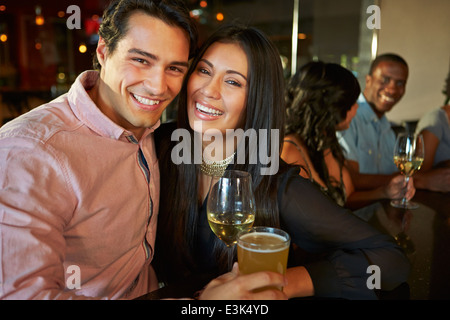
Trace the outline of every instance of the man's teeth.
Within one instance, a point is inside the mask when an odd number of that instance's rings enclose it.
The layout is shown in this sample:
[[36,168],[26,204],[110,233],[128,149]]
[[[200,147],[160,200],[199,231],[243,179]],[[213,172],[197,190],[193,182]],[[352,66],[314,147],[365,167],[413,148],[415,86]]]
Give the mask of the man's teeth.
[[223,114],[223,113],[218,110],[206,107],[198,103],[196,103],[196,108],[204,113],[206,113],[212,115],[219,116]]
[[383,95],[381,97],[384,101],[389,102],[394,102],[394,98]]
[[159,103],[161,101],[157,100],[151,100],[134,94],[133,95],[136,100],[142,104],[147,105],[155,105]]

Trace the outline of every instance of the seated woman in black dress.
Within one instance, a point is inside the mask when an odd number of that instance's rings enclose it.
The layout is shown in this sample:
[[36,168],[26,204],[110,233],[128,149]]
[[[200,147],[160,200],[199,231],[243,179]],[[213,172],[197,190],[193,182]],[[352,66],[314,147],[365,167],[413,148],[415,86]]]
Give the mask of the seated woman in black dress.
[[[287,269],[287,285],[283,290],[289,298],[311,296],[357,299],[375,299],[378,295],[366,285],[370,274],[368,267],[373,264],[380,268],[381,289],[390,290],[407,280],[410,263],[391,237],[380,233],[324,195],[317,186],[300,176],[298,168],[289,166],[279,158],[283,139],[284,113],[284,81],[279,53],[271,42],[258,30],[250,27],[228,26],[217,30],[203,45],[198,56],[192,63],[179,97],[177,125],[165,124],[155,132],[161,172],[161,198],[155,256],[155,263],[160,279],[169,283],[180,281],[193,274],[209,274],[216,276],[227,271],[226,247],[211,230],[207,222],[206,207],[211,168],[210,161],[221,163],[212,169],[237,169],[249,172],[252,176],[257,206],[255,225],[264,225],[282,228],[291,235],[293,245],[302,253],[301,259]],[[254,155],[251,151],[254,144],[226,136],[226,129],[240,129],[244,131],[255,130],[258,134],[258,161],[250,161]],[[211,143],[215,143],[213,158],[201,164],[195,163],[195,157],[206,155],[204,151]],[[180,145],[191,145],[189,160],[181,163]],[[223,133],[223,147],[212,139],[209,128]],[[238,156],[238,142],[245,145],[245,163],[240,163]],[[188,131],[191,140],[187,143],[176,137]],[[261,153],[270,156],[271,163],[261,162]],[[198,136],[203,140],[198,144]],[[177,134],[171,135],[178,128]]]

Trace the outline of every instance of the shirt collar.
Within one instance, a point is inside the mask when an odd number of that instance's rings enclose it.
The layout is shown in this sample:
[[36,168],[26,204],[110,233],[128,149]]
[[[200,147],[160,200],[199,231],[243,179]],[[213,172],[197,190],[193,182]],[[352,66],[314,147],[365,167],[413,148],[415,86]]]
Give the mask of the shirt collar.
[[[123,128],[114,122],[105,115],[101,111],[91,99],[87,91],[94,87],[99,78],[99,72],[90,70],[82,73],[78,76],[68,93],[68,98],[69,104],[76,117],[92,130],[99,134],[99,135],[119,140],[123,136],[129,137],[134,135],[131,132]],[[146,129],[142,137],[143,139],[161,125],[159,121],[152,127]],[[135,137],[134,140],[127,139],[130,141],[136,141]]]
[[361,93],[358,99],[358,103],[359,107],[357,112],[359,113],[361,117],[365,122],[370,123],[375,123],[383,127],[390,128],[390,124],[385,114],[380,118],[378,118],[378,117],[371,107],[362,93]]
[[358,104],[359,106],[358,111],[363,119],[367,122],[378,121],[378,117],[377,116],[367,101],[362,93],[361,93],[358,99]]

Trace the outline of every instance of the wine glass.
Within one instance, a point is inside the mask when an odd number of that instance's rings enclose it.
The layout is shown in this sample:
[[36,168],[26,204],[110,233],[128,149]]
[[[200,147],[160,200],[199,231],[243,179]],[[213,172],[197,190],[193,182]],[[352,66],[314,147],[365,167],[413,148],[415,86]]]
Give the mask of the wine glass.
[[255,218],[255,200],[252,187],[252,180],[251,175],[247,172],[236,170],[226,170],[221,177],[212,176],[207,203],[207,214],[209,225],[218,238],[224,242],[228,248],[228,270],[231,270],[233,259],[233,248],[237,242],[237,237],[240,232],[251,228]]
[[[424,142],[421,134],[404,133],[400,133],[397,138],[394,150],[394,162],[399,170],[405,177],[406,184],[408,184],[410,178],[414,173],[420,169],[424,159]],[[406,199],[406,195],[401,199],[391,201],[391,205],[396,208],[413,209],[418,208],[419,205]]]

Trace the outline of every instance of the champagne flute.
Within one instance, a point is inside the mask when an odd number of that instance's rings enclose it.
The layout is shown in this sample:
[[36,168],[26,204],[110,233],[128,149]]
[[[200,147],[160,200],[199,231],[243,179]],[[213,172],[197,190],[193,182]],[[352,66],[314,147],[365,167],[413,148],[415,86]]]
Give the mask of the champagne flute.
[[[424,159],[424,143],[422,135],[417,135],[410,133],[400,133],[397,138],[394,150],[394,162],[399,170],[405,177],[406,184],[408,184],[410,178],[414,173],[420,169]],[[396,208],[413,209],[418,208],[419,205],[406,199],[406,195],[401,199],[391,201],[391,205]]]
[[224,242],[228,248],[228,270],[231,270],[233,261],[233,249],[237,241],[237,237],[240,232],[251,228],[255,218],[255,201],[253,192],[251,175],[247,172],[236,170],[226,170],[221,177],[212,176],[207,203],[207,214],[209,225],[218,238]]

